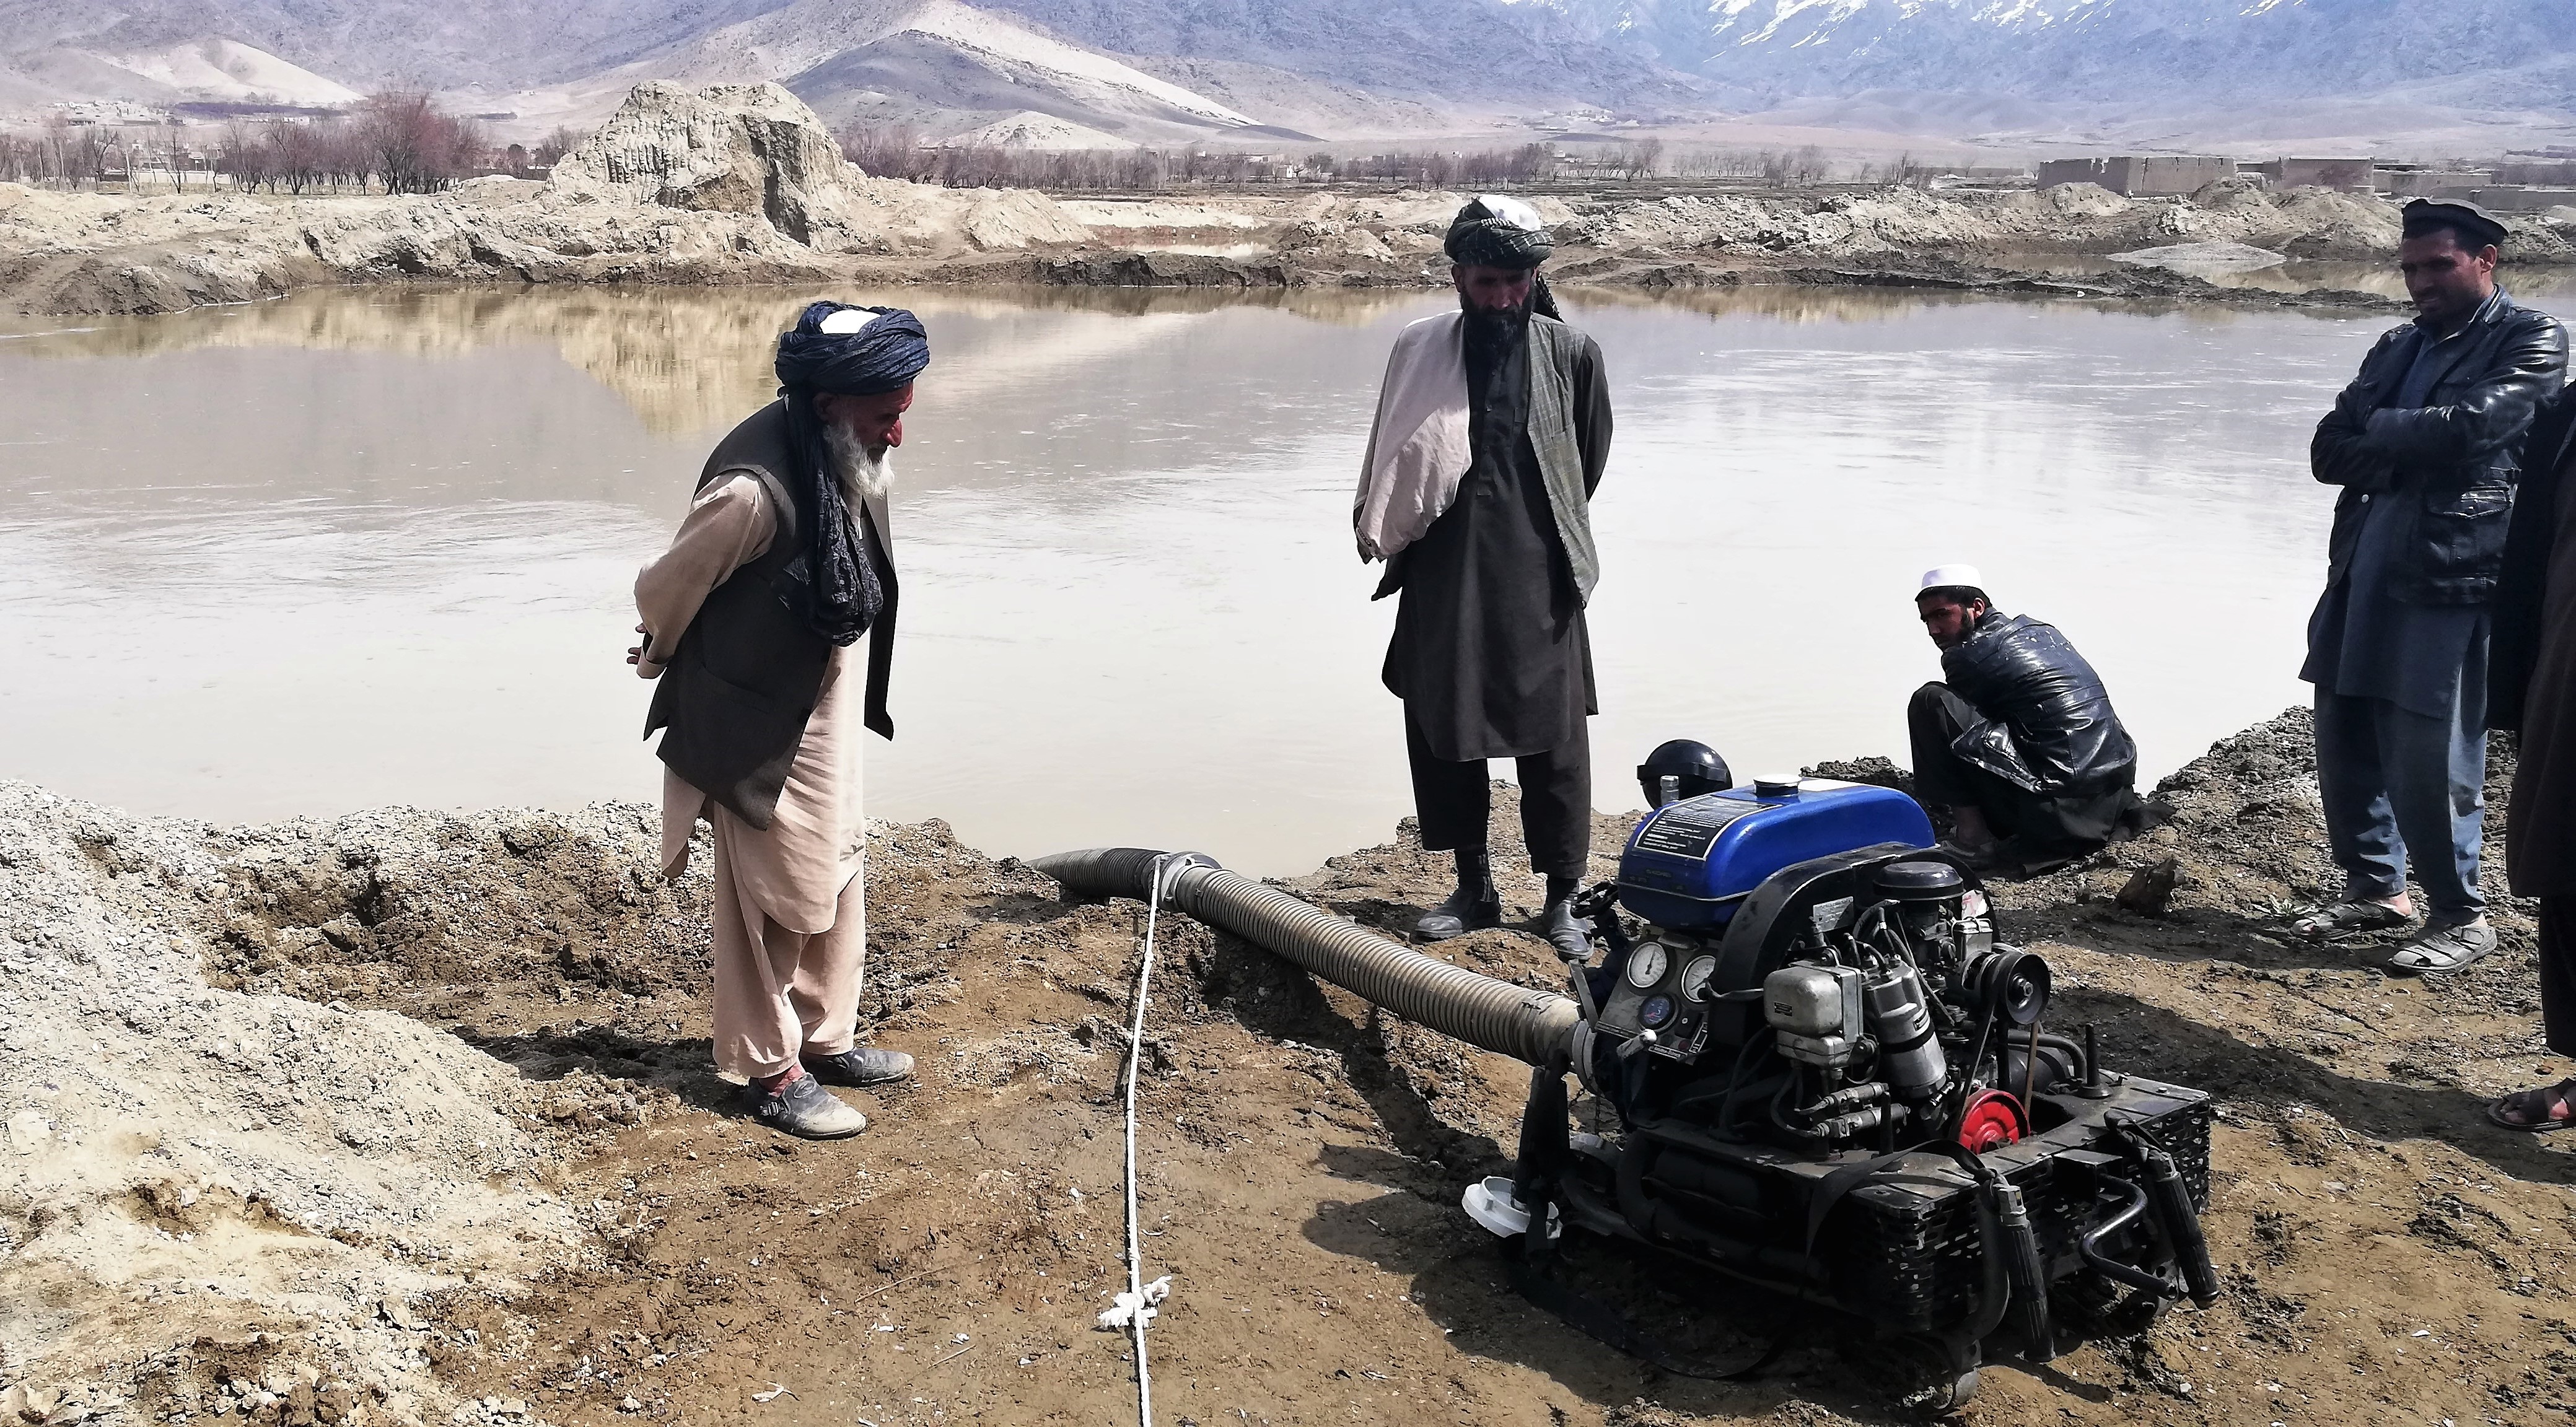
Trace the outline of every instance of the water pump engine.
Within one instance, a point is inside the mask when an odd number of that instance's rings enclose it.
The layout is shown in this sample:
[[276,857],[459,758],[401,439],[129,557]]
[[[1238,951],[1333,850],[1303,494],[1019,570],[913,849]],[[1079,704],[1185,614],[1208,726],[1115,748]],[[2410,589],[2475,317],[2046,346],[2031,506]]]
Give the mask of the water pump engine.
[[[1515,1181],[1479,1187],[1484,1198],[1522,1215],[1543,1201],[1570,1226],[1630,1241],[1859,1316],[1935,1351],[1943,1396],[1964,1396],[1985,1353],[2047,1361],[2063,1332],[2114,1331],[2186,1296],[2207,1304],[2218,1291],[2196,1217],[2207,1196],[2210,1104],[2203,1092],[2110,1073],[2082,1040],[2047,1031],[2051,973],[2043,960],[2003,941],[1978,877],[1941,849],[1919,805],[1895,790],[1817,779],[1778,780],[1676,799],[1655,810],[1630,835],[1617,880],[1588,894],[1600,962],[1571,972],[1584,1013],[1562,1065],[1539,1069]],[[1564,1095],[1545,1084],[1569,1068],[1617,1118],[1616,1133],[1570,1135],[1562,1126]]]

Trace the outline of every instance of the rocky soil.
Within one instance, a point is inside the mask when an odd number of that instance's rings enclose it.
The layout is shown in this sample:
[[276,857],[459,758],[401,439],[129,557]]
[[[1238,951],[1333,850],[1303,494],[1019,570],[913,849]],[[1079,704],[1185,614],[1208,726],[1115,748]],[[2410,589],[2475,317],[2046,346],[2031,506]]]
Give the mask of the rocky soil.
[[[834,281],[1011,281],[1158,286],[1428,285],[1446,281],[1439,239],[1463,194],[1320,191],[1287,196],[1058,200],[1026,190],[938,188],[870,177],[845,163],[814,113],[774,84],[696,90],[645,84],[545,182],[476,178],[445,194],[393,196],[144,196],[53,192],[0,183],[0,304],[26,315],[145,313],[260,299],[310,285],[405,282],[701,284]],[[1755,282],[1855,282],[2271,304],[2292,301],[2387,303],[2351,294],[2289,295],[2218,286],[2186,273],[2135,270],[2074,279],[2041,275],[2038,259],[2200,243],[2248,244],[2302,259],[2373,260],[2393,251],[2398,223],[2391,203],[2311,188],[2272,193],[2249,180],[2224,180],[2188,198],[2126,199],[2086,184],[2022,192],[1857,191],[1539,199],[1560,240],[1559,281],[1664,288]],[[2576,229],[2546,219],[2515,220],[2516,261],[2576,262]]]
[[[252,829],[140,818],[0,783],[0,1421],[1091,1423],[1133,1412],[1127,1345],[1091,1322],[1122,1278],[1118,1079],[1141,907],[1063,904],[1047,879],[957,844],[940,823],[872,829],[869,1019],[874,1039],[922,1058],[916,1084],[857,1100],[876,1122],[858,1141],[798,1145],[735,1119],[704,1040],[704,881],[659,882],[647,809],[450,816],[401,809]],[[2484,1098],[2567,1070],[2539,1046],[2527,919],[2505,902],[2506,950],[2461,977],[2390,981],[2373,968],[2385,939],[2316,946],[2284,935],[2281,916],[2326,885],[2305,721],[2297,712],[2218,745],[2158,790],[2173,817],[2144,840],[2000,895],[2009,931],[2057,968],[2060,1023],[2097,1022],[2114,1065],[2208,1088],[2221,1098],[2210,1236],[2230,1294],[2130,1339],[2090,1343],[2041,1373],[1992,1369],[1968,1422],[2551,1422],[2576,1405],[2576,1162],[2545,1141],[2486,1126]],[[1784,1339],[1774,1364],[1739,1384],[1678,1380],[1610,1352],[1515,1298],[1457,1193],[1507,1157],[1526,1070],[1386,1017],[1235,939],[1170,921],[1145,1041],[1140,1153],[1148,1272],[1176,1285],[1151,1340],[1163,1422],[1898,1422],[1895,1370],[1837,1321],[1604,1251],[1578,1256],[1591,1286],[1682,1347],[1720,1356]],[[1394,843],[1336,858],[1291,890],[1394,931],[1443,890],[1444,866],[1402,829]],[[1511,926],[1443,948],[1488,974],[1553,986],[1553,956]],[[1630,819],[1601,818],[1594,867],[1606,876]],[[1506,883],[1516,915],[1533,909],[1536,882]]]

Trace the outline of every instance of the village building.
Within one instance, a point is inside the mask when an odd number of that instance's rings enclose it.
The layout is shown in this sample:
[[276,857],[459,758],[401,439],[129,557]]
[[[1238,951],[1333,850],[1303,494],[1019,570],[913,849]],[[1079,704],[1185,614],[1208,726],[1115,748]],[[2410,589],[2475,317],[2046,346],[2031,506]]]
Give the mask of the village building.
[[2223,156],[2174,156],[2157,155],[2080,158],[2045,161],[2039,167],[2037,185],[2042,188],[2089,182],[2116,194],[2134,197],[2188,195],[2215,181],[2236,175],[2237,165]]

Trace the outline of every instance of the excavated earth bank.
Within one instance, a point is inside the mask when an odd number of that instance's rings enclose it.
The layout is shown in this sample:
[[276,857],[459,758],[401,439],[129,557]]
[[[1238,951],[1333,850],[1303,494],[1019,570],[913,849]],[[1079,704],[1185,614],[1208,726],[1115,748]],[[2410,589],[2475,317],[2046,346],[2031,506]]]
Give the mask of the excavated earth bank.
[[[800,1145],[732,1118],[705,1041],[704,881],[659,882],[645,808],[453,816],[400,809],[252,829],[135,818],[4,783],[0,792],[0,1422],[1100,1423],[1134,1413],[1126,1341],[1091,1325],[1122,1277],[1118,1072],[1141,907],[1064,904],[1046,879],[958,844],[938,822],[872,830],[870,1021],[875,1039],[921,1058],[918,1083],[858,1101],[876,1123],[857,1141]],[[2371,968],[2385,943],[2310,945],[2283,936],[2278,918],[2323,879],[2306,719],[2296,712],[2220,744],[2162,786],[2173,819],[2142,841],[2002,896],[2010,930],[2059,970],[2059,1023],[2098,1022],[2113,1065],[2208,1088],[2221,1098],[2210,1236],[2229,1294],[2131,1339],[2090,1343],[2039,1374],[1997,1367],[1964,1418],[1975,1423],[2552,1422],[2576,1406],[2576,1160],[2479,1118],[2486,1095],[2567,1071],[2539,1048],[2528,920],[2504,902],[2505,952],[2452,980],[2390,981]],[[1774,1365],[1740,1384],[1673,1379],[1606,1350],[1513,1297],[1457,1194],[1507,1156],[1526,1070],[1381,1015],[1242,942],[1171,920],[1145,1039],[1140,1157],[1147,1269],[1176,1288],[1150,1339],[1161,1422],[1894,1423],[1898,1381],[1878,1350],[1840,1321],[1599,1249],[1576,1256],[1588,1284],[1681,1348],[1725,1356],[1783,1337]],[[1287,885],[1332,910],[1399,931],[1443,884],[1409,830]],[[1488,974],[1553,986],[1545,945],[1509,927],[1443,949]],[[2170,858],[2172,894],[2154,916],[2122,907],[2119,891]],[[1601,818],[1594,870],[1607,875],[1628,819]],[[1518,878],[1505,896],[1526,913],[1538,887]],[[1902,781],[1880,760],[1832,767]]]
[[[261,299],[312,285],[416,282],[705,284],[942,281],[1144,286],[1424,286],[1448,281],[1440,237],[1466,195],[1444,192],[1307,191],[1294,196],[1058,200],[1029,190],[940,188],[871,177],[845,162],[818,116],[774,83],[690,90],[659,82],[639,86],[606,125],[563,159],[546,182],[478,177],[445,194],[380,197],[62,193],[0,183],[0,305],[26,315],[146,313]],[[2126,199],[2089,184],[2020,192],[1797,191],[1534,200],[1560,243],[1552,273],[1562,282],[1662,288],[1771,282],[1888,284],[2232,303],[2398,306],[2392,299],[2345,292],[2298,294],[2217,285],[2187,272],[2131,268],[2072,277],[2047,273],[2048,259],[2200,244],[2250,245],[2296,258],[2371,262],[2394,252],[2398,209],[2379,198],[2224,179],[2187,198]],[[2509,251],[2517,263],[2576,262],[2576,228],[2547,218],[2516,219]]]

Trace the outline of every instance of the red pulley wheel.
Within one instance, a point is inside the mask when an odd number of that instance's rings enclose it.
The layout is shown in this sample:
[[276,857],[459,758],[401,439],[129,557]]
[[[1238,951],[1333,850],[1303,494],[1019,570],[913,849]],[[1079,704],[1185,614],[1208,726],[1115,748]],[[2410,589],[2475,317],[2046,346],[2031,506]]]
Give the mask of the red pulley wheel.
[[1963,1116],[1959,1140],[1962,1146],[1975,1153],[1982,1154],[2018,1142],[2027,1132],[2026,1116],[2017,1098],[2006,1091],[1987,1089],[1973,1095],[1968,1102]]

